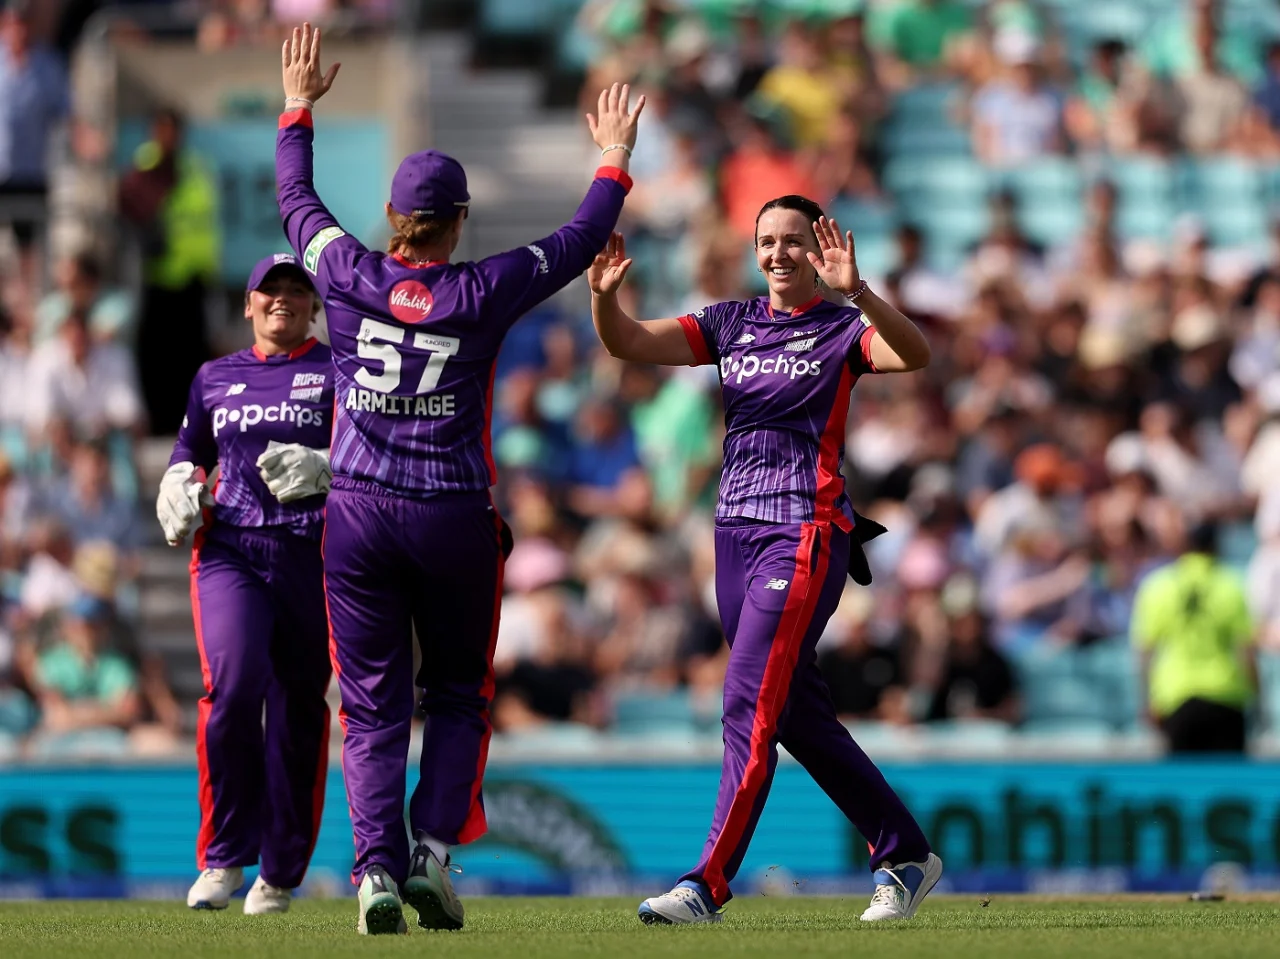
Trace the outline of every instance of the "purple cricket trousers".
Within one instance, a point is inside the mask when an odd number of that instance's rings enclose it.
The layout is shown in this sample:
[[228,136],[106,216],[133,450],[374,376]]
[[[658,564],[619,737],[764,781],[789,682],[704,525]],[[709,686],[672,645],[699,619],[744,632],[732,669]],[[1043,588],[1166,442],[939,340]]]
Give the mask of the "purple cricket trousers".
[[839,601],[847,574],[849,535],[828,524],[776,525],[749,522],[716,528],[716,580],[718,609],[731,651],[724,687],[723,736],[725,747],[719,791],[711,828],[699,864],[682,878],[704,881],[718,905],[731,899],[729,885],[739,869],[767,799],[777,762],[777,747],[780,742],[822,788],[870,844],[872,865],[925,860],[930,847],[917,822],[837,717],[828,689],[816,666],[816,644]]
[[[417,688],[423,689],[424,728],[419,779],[409,805],[409,826],[450,845],[471,842],[487,831],[480,789],[492,731],[489,709],[494,687],[493,652],[498,627],[505,558],[501,546],[501,523],[487,492],[443,494],[420,500],[395,496],[370,483],[337,477],[328,498],[324,546],[326,589],[330,618],[332,659],[342,698],[343,766],[357,854],[351,877],[357,884],[370,866],[381,865],[398,884],[406,881],[410,855],[405,820],[406,767]],[[421,650],[421,667],[415,683],[412,645],[415,631]]]
[[197,534],[190,567],[192,604],[206,694],[198,706],[197,746],[201,823],[196,845],[199,869],[261,865],[263,880],[277,887],[294,888],[301,884],[314,848],[324,801],[330,717],[325,697],[330,677],[320,544],[279,528],[243,528],[217,524]]

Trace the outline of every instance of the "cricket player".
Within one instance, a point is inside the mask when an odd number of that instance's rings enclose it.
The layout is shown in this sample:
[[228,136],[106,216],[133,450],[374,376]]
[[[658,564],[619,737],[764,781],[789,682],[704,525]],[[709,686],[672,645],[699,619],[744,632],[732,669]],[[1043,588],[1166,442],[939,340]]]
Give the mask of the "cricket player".
[[[415,908],[422,928],[460,929],[465,915],[450,883],[450,847],[477,839],[487,830],[480,789],[491,735],[492,663],[509,538],[487,490],[497,481],[488,434],[496,357],[506,332],[522,314],[582,273],[611,234],[631,183],[626,171],[643,99],[629,113],[627,87],[605,90],[588,125],[605,159],[571,223],[533,244],[474,263],[451,263],[470,203],[464,170],[454,159],[433,150],[408,156],[395,173],[386,210],[393,233],[389,253],[370,251],[341,228],[318,197],[312,183],[312,106],[329,89],[339,67],[320,72],[320,32],[304,24],[282,49],[286,103],[276,146],[279,202],[286,233],[324,299],[335,365],[336,407],[324,553],[333,663],[342,695],[343,765],[355,839],[360,933],[404,932],[402,898]],[[423,689],[424,730],[419,780],[408,805],[415,848],[411,855],[404,822],[407,754],[416,695],[411,646],[415,629],[423,658],[416,685]]]
[[[718,921],[768,795],[781,742],[870,843],[876,891],[863,920],[909,919],[941,875],[942,865],[912,816],[838,719],[816,664],[816,643],[838,603],[859,538],[841,472],[846,419],[852,386],[864,374],[916,370],[929,363],[929,344],[913,323],[867,288],[856,267],[851,232],[845,239],[813,200],[788,195],[765,204],[757,220],[755,252],[770,292],[757,299],[719,303],[682,317],[638,322],[622,311],[616,294],[630,265],[622,238],[616,234],[588,271],[595,328],[610,354],[632,361],[674,365],[717,364],[720,372],[727,429],[715,531],[717,604],[731,651],[724,688],[724,755],[717,805],[701,859],[669,893],[643,901],[638,914],[646,924]],[[839,305],[823,297],[819,282],[844,295]]]
[[[323,805],[330,717],[325,698],[330,676],[320,541],[329,479],[328,452],[334,394],[330,352],[308,333],[320,305],[315,290],[293,254],[268,256],[252,269],[244,309],[254,328],[254,347],[203,364],[191,385],[186,414],[159,492],[156,513],[169,543],[176,546],[195,530],[191,565],[191,598],[206,694],[199,704],[197,735],[201,821],[197,842],[197,866],[203,871],[188,893],[188,907],[223,910],[243,880],[243,868],[261,863],[260,874],[244,900],[246,914],[285,912],[310,863]],[[211,494],[207,479],[216,464],[220,474]]]

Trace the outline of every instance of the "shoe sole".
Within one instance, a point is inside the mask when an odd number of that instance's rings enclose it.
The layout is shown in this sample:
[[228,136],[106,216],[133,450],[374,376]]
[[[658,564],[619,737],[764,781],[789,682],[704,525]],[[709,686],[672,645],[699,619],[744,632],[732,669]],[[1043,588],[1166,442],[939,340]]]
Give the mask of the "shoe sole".
[[399,902],[391,900],[373,902],[364,912],[364,934],[371,935],[399,934],[403,921],[403,911]]
[[221,911],[228,908],[229,902],[225,903],[219,904],[205,900],[201,900],[193,904],[189,903],[188,908],[199,911]]
[[426,879],[411,876],[404,885],[404,900],[418,912],[418,927],[430,930],[439,930],[456,931],[463,928],[463,919],[452,915],[447,908],[441,896],[437,894]]
[[658,925],[697,924],[709,922],[713,923],[721,921],[723,917],[718,913],[713,913],[708,919],[679,923],[654,911],[638,911],[638,918],[647,926]]

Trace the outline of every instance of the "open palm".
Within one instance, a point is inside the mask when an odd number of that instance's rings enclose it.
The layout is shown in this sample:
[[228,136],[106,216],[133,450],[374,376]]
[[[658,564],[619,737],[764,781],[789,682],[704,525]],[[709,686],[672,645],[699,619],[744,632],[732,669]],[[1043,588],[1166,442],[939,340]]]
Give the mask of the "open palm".
[[859,284],[861,279],[856,263],[852,231],[848,231],[842,236],[839,226],[835,220],[822,217],[812,225],[821,255],[810,252],[807,257],[822,281],[830,288],[845,293],[852,292]]
[[587,272],[588,285],[595,295],[607,295],[615,293],[620,287],[632,263],[631,259],[626,256],[625,241],[621,233],[613,232],[605,249],[595,257]]

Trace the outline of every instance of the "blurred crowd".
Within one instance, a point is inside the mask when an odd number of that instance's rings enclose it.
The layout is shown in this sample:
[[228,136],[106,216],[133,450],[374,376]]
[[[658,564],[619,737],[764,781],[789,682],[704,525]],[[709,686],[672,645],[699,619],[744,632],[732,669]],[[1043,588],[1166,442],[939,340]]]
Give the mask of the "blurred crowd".
[[[819,647],[819,662],[843,718],[905,727],[975,721],[1035,728],[1040,693],[1026,685],[1027,664],[1057,651],[1127,647],[1140,582],[1188,553],[1247,582],[1248,615],[1221,626],[1233,633],[1209,655],[1234,658],[1238,647],[1280,650],[1280,443],[1280,229],[1247,249],[1220,244],[1196,217],[1181,216],[1165,237],[1137,236],[1123,224],[1125,189],[1106,174],[1109,158],[1231,157],[1267,170],[1280,163],[1280,46],[1229,25],[1221,3],[1177,0],[1152,13],[1137,43],[1097,33],[1083,56],[1071,55],[1055,17],[1063,4],[911,0],[745,3],[590,0],[573,27],[590,51],[582,103],[610,81],[628,80],[650,96],[622,227],[637,261],[623,294],[633,315],[672,316],[764,290],[750,253],[755,214],[766,199],[791,192],[813,196],[854,230],[867,279],[928,331],[935,361],[922,373],[861,379],[848,420],[845,473],[855,506],[890,529],[871,549],[872,589],[849,588]],[[83,24],[100,2],[9,3],[0,29],[0,261],[0,754],[20,741],[37,756],[79,747],[165,750],[191,732],[159,658],[139,635],[140,577],[156,539],[137,465],[140,438],[173,432],[190,375],[209,350],[197,324],[163,324],[166,315],[198,316],[217,271],[216,182],[184,148],[181,117],[163,112],[119,181],[118,212],[147,257],[140,283],[121,289],[100,250],[50,256],[26,201],[42,202],[57,151],[92,150],[66,95],[66,19]],[[666,370],[619,364],[598,348],[582,298],[547,303],[514,328],[501,358],[492,421],[500,507],[516,532],[498,645],[494,722],[503,733],[600,729],[714,734],[726,655],[713,595],[713,518],[723,427],[714,368]],[[953,132],[996,184],[1054,156],[1090,172],[1076,227],[1051,242],[1027,235],[1027,197],[990,189],[979,234],[959,242],[887,182],[903,160],[901,105],[928,89],[945,89],[948,130],[909,130],[924,147]],[[392,15],[393,2],[220,0],[198,4],[198,42],[211,46],[268,38],[283,20]],[[1244,712],[1257,697],[1236,682],[1220,704]],[[1155,623],[1135,639],[1147,650],[1170,629]]]
[[[813,196],[864,238],[887,237],[889,249],[867,254],[863,269],[877,289],[928,330],[935,361],[921,374],[863,378],[856,387],[847,433],[845,478],[856,506],[891,530],[870,551],[876,581],[870,591],[850,587],[819,648],[820,664],[843,717],[902,725],[977,719],[1034,726],[1037,708],[1019,686],[1025,662],[1053,651],[1128,645],[1135,595],[1145,575],[1212,542],[1207,568],[1247,581],[1252,621],[1225,611],[1193,635],[1135,635],[1139,651],[1221,635],[1206,654],[1234,676],[1217,698],[1239,713],[1255,706],[1250,648],[1280,649],[1280,483],[1280,239],[1242,250],[1215,245],[1195,217],[1180,217],[1168,236],[1135,238],[1117,226],[1117,185],[1105,175],[1110,158],[1240,157],[1266,168],[1278,158],[1280,43],[1225,27],[1224,4],[1198,0],[1151,9],[1139,44],[1097,34],[1079,63],[1069,57],[1052,15],[1062,4],[901,0],[799,4],[587,2],[576,23],[594,52],[581,92],[584,110],[607,83],[626,79],[650,97],[623,226],[637,261],[625,293],[633,315],[670,316],[764,291],[748,249],[761,203],[786,192]],[[499,724],[509,729],[568,719],[600,725],[629,714],[633,690],[691,689],[695,724],[715,698],[724,665],[712,590],[712,511],[722,428],[714,369],[659,371],[618,365],[595,346],[585,311],[549,317],[509,350],[511,368],[498,389],[494,445],[517,538],[499,647]],[[984,232],[956,249],[943,249],[936,225],[915,217],[883,179],[901,152],[890,142],[895,106],[923,88],[945,88],[962,155],[978,158],[994,183],[1054,154],[1093,171],[1084,194],[1083,228],[1048,244],[1027,237],[1014,196],[992,188]],[[1151,673],[1161,703],[1197,696],[1191,668]]]

